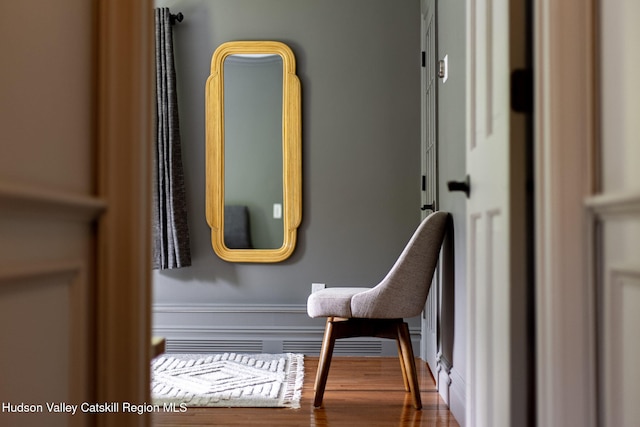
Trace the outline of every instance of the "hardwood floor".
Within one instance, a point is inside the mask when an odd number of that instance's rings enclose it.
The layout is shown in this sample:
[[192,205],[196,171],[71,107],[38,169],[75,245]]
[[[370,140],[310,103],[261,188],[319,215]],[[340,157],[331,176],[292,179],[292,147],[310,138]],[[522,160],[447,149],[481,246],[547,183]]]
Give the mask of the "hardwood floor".
[[232,408],[190,408],[184,413],[154,413],[153,426],[160,427],[197,426],[217,426],[332,427],[387,427],[391,426],[408,427],[430,426],[455,427],[459,426],[436,390],[434,381],[425,363],[417,359],[417,365],[423,409],[417,412],[413,407],[411,396],[404,389],[400,365],[398,358],[360,357],[333,357],[322,407],[317,409],[313,407],[313,387],[318,361],[318,357],[305,357],[305,377],[300,409]]

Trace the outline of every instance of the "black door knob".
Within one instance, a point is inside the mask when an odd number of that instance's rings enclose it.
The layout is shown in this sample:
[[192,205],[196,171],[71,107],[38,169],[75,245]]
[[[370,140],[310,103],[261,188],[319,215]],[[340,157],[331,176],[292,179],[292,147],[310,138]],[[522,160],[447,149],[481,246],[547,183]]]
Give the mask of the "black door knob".
[[454,191],[460,191],[465,193],[467,198],[469,198],[470,194],[470,179],[469,175],[467,175],[465,181],[449,181],[447,184],[449,191],[453,192]]

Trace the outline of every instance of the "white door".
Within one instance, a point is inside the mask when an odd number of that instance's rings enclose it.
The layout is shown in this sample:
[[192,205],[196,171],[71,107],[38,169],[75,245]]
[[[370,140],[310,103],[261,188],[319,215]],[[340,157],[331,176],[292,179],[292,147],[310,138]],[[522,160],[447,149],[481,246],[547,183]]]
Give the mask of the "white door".
[[[437,112],[437,99],[436,95],[437,85],[436,67],[437,57],[436,40],[437,36],[436,27],[435,0],[427,0],[422,13],[421,33],[422,57],[421,99],[422,105],[422,141],[421,145],[422,163],[422,190],[421,194],[422,210],[422,220],[436,209],[437,189]],[[427,362],[434,377],[438,382],[438,329],[439,303],[439,285],[438,274],[435,273],[423,312],[422,325],[421,357]]]
[[146,426],[150,415],[99,417],[81,409],[82,403],[149,401],[149,288],[148,177],[151,99],[149,42],[151,2],[105,2],[70,0],[51,2],[4,2],[0,19],[0,33],[5,59],[0,70],[0,123],[3,133],[0,143],[0,353],[0,426]]
[[602,247],[594,247],[593,260],[600,267],[596,279],[599,313],[598,367],[601,390],[599,397],[599,425],[623,427],[637,425],[640,418],[640,336],[638,328],[640,324],[640,175],[638,167],[640,156],[640,123],[638,116],[640,109],[640,85],[637,74],[640,63],[640,52],[633,40],[640,38],[640,3],[634,0],[609,0],[599,4],[600,33],[601,147],[601,175],[599,194],[587,200],[599,225],[597,231]]
[[[466,426],[501,427],[527,425],[526,400],[526,327],[525,292],[526,288],[525,203],[525,115],[511,111],[510,103],[510,77],[513,70],[525,67],[525,8],[522,0],[467,0],[467,170],[470,181],[470,190],[467,206],[468,348],[468,369]],[[461,177],[458,188],[466,181]]]
[[[0,26],[6,60],[0,70],[2,89],[0,105],[3,134],[0,161],[0,338],[3,350],[0,359],[0,401],[7,405],[16,405],[0,412],[0,424],[16,426],[48,425],[52,426],[89,425],[89,417],[83,413],[51,414],[45,402],[77,403],[91,400],[94,371],[92,360],[93,309],[90,302],[95,290],[95,221],[104,211],[105,203],[93,194],[96,171],[92,165],[96,145],[92,113],[95,109],[93,65],[94,6],[92,2],[42,3],[35,9],[23,1],[3,5],[3,13],[11,18]],[[21,402],[36,410],[31,413],[19,412]]]

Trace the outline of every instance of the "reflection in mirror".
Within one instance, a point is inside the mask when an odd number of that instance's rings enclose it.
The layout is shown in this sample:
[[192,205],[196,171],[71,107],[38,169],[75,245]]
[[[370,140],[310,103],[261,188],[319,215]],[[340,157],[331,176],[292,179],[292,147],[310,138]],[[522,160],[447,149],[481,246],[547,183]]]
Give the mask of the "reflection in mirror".
[[283,200],[283,187],[282,172],[283,168],[282,151],[283,60],[278,54],[234,54],[226,57],[224,61],[224,127],[225,149],[224,201],[225,245],[231,249],[277,249],[283,245],[283,225],[281,211]]
[[295,248],[298,228],[301,218],[301,155],[300,84],[295,72],[295,59],[291,50],[284,43],[265,41],[224,42],[214,53],[211,64],[211,72],[206,85],[206,217],[211,230],[212,245],[216,254],[227,261],[244,262],[279,262],[289,257]]

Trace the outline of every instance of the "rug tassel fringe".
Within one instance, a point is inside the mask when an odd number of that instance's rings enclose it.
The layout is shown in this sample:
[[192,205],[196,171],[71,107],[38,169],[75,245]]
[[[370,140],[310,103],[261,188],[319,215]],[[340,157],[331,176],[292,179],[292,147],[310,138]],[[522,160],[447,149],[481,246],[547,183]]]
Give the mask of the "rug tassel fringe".
[[300,401],[302,392],[304,376],[304,356],[300,354],[287,353],[290,364],[291,362],[290,370],[296,372],[296,375],[290,375],[286,386],[286,390],[283,397],[283,402],[289,405],[291,409],[296,409],[300,408]]

